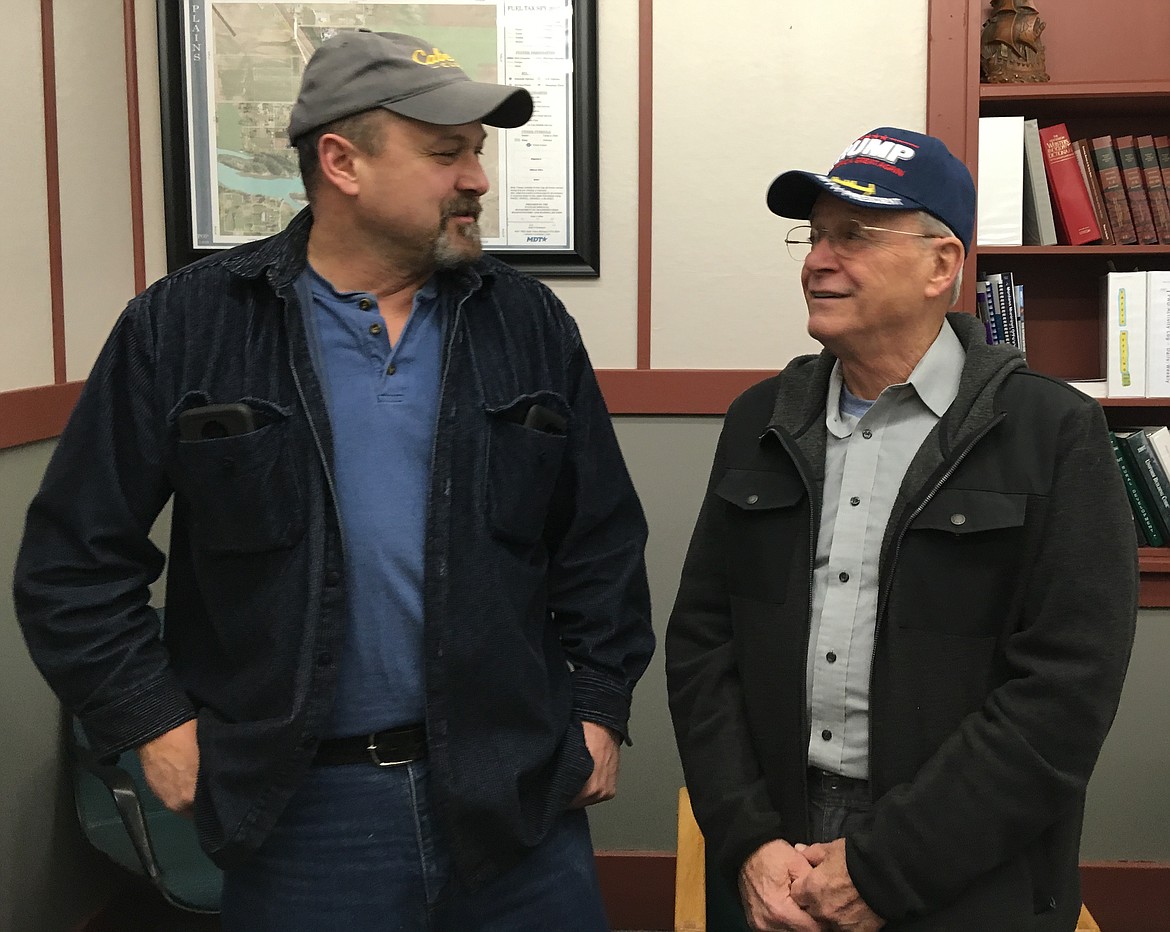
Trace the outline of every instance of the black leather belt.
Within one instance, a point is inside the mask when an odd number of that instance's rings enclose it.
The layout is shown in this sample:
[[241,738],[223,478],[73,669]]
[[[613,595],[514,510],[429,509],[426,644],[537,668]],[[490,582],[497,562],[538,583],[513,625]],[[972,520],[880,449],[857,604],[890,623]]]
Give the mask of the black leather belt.
[[328,739],[321,742],[314,758],[313,765],[326,766],[366,763],[384,767],[401,765],[424,758],[427,754],[425,728],[421,723],[377,732],[368,735]]
[[861,790],[868,787],[868,781],[856,778],[849,777],[811,766],[808,769],[808,781],[810,790],[819,790],[823,792]]

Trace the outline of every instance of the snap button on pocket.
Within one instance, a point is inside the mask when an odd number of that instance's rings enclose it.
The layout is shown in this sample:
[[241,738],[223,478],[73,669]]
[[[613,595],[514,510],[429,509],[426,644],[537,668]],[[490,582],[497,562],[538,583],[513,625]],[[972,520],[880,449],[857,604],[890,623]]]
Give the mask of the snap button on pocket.
[[965,524],[967,519],[965,515],[960,513],[950,515],[950,521],[953,526],[961,526]]
[[746,504],[752,505],[756,504],[759,500],[759,496],[756,494],[752,494],[746,497]]

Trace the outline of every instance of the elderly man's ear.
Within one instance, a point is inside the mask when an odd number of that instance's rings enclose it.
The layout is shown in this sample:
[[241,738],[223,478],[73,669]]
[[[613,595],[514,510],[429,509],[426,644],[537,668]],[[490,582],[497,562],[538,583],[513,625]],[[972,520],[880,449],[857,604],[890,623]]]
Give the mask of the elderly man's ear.
[[934,264],[927,282],[925,292],[926,297],[933,298],[943,295],[949,295],[955,279],[962,267],[965,258],[962,246],[957,238],[948,238],[935,241],[933,250]]

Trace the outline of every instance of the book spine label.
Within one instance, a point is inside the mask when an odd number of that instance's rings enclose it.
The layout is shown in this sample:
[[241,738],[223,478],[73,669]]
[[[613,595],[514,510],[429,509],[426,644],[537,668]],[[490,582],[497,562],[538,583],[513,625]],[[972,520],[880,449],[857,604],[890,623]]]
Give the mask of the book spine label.
[[1138,243],[1121,174],[1111,136],[1105,136],[1092,139],[1092,150],[1103,197],[1109,217],[1111,229],[1118,244],[1128,245]]
[[1163,185],[1170,192],[1170,136],[1158,136],[1154,137],[1155,149],[1162,175]]
[[1048,178],[1055,208],[1065,232],[1066,245],[1079,245],[1100,240],[1101,234],[1096,222],[1088,192],[1077,163],[1071,140],[1064,124],[1041,128],[1040,133]]
[[1137,154],[1131,136],[1117,138],[1118,159],[1139,243],[1151,245],[1158,243],[1158,237]]

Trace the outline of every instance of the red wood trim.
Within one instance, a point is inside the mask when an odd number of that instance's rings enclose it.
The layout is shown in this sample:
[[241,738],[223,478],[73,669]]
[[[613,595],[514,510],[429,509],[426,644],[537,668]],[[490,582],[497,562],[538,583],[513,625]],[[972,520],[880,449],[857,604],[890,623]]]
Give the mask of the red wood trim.
[[1082,898],[1097,923],[1107,932],[1170,932],[1170,862],[1132,861],[1093,861],[1081,863]]
[[[47,203],[51,317],[54,369],[54,383],[63,384],[67,379],[66,361],[65,320],[63,293],[61,208],[58,135],[57,128],[57,98],[55,76],[55,53],[53,0],[40,0],[46,166],[46,196]],[[7,425],[0,422],[0,437],[6,432]]]
[[724,414],[731,401],[753,384],[777,373],[769,370],[721,370],[641,369],[607,369],[598,371],[598,377],[610,414]]
[[123,7],[128,134],[131,222],[132,232],[135,293],[144,290],[146,286],[144,216],[142,189],[141,138],[136,40],[135,0],[123,0]]
[[651,309],[652,231],[653,106],[653,0],[640,0],[639,13],[639,86],[638,171],[637,324],[636,361],[637,369],[648,370],[651,366]]
[[675,857],[674,852],[634,851],[596,852],[595,861],[599,881],[610,927],[614,929],[669,930],[673,928],[674,909]]
[[84,383],[80,381],[71,382],[4,392],[0,392],[0,449],[11,447],[59,436],[76,402]]

